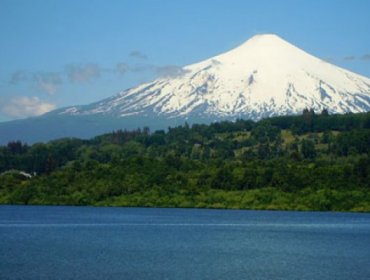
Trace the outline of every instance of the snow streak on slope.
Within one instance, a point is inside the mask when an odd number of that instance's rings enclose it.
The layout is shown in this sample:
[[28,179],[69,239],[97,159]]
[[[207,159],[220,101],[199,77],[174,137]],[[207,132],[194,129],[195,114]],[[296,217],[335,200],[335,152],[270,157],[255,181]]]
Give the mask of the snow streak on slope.
[[183,117],[222,118],[230,118],[243,117],[258,119],[269,116],[300,113],[305,108],[312,108],[317,111],[327,108],[332,113],[361,112],[370,111],[370,79],[364,77],[330,64],[311,55],[294,46],[275,35],[268,34],[255,36],[240,46],[228,52],[195,64],[184,67],[181,76],[160,78],[156,80],[122,92],[115,96],[87,106],[71,107],[57,112],[61,114],[78,115],[100,114],[120,117],[131,116],[161,116],[167,118]]

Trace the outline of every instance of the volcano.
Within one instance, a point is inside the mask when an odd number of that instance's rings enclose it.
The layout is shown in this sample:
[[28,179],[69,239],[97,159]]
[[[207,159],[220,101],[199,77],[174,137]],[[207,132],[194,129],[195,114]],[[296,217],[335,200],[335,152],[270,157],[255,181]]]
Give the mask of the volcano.
[[[193,123],[208,123],[221,120],[234,120],[238,118],[257,120],[273,116],[299,114],[307,107],[319,112],[325,109],[331,113],[366,112],[370,110],[370,79],[336,66],[307,53],[274,34],[266,34],[255,36],[236,48],[224,53],[197,63],[186,66],[172,74],[121,92],[111,97],[89,105],[73,106],[56,110],[36,118],[0,124],[1,142],[16,139],[25,140],[30,142],[47,140],[59,137],[89,137],[116,129],[130,129],[147,126],[153,129],[161,129],[186,122]],[[21,131],[33,129],[41,132],[39,137],[28,137]],[[14,130],[14,127],[23,125],[23,129]],[[50,127],[46,131],[37,125]]]

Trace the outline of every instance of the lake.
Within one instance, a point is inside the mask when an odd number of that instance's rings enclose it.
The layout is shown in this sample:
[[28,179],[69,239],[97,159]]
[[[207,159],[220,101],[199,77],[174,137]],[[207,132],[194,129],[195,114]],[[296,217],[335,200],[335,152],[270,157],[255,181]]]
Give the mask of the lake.
[[315,212],[247,211],[229,210],[134,208],[29,206],[0,206],[0,279],[181,279],[331,279],[370,279],[370,214]]

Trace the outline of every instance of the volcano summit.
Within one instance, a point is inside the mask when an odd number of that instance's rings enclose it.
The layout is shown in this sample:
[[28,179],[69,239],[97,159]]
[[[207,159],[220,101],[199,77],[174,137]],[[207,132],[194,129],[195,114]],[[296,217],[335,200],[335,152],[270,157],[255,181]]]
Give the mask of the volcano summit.
[[45,124],[52,127],[55,121],[59,124],[39,139],[44,140],[66,136],[88,137],[114,129],[123,128],[129,129],[146,126],[156,129],[189,122],[207,123],[219,120],[233,120],[237,118],[246,118],[256,120],[266,117],[301,113],[306,108],[311,108],[318,112],[326,108],[330,113],[365,112],[370,110],[370,79],[338,67],[311,55],[273,34],[256,35],[238,47],[227,52],[197,63],[183,67],[173,75],[166,76],[121,92],[114,96],[92,104],[81,106],[74,106],[53,111],[36,118],[0,124],[0,131],[3,136],[5,128],[8,132],[7,138],[0,141],[18,139],[32,141],[35,139],[25,139],[24,134],[15,135],[9,132],[9,125],[16,126],[28,122],[30,127]]
[[294,46],[275,35],[256,35],[240,46],[230,51],[198,63],[187,66],[175,77],[165,77],[122,92],[117,95],[91,105],[78,107],[72,107],[59,111],[58,114],[82,115],[96,114],[111,115],[118,117],[123,117],[131,115],[157,115],[171,118],[199,116],[208,119],[234,117],[242,117],[251,118],[255,120],[269,116],[300,113],[305,108],[312,108],[318,111],[325,108],[333,113],[362,112],[370,110],[370,79],[358,75],[330,64],[307,53]]

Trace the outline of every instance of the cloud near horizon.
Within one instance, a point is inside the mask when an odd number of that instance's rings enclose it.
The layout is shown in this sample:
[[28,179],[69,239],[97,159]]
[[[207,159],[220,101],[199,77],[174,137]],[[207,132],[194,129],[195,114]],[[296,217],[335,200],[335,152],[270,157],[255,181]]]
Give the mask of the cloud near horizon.
[[354,60],[357,58],[354,56],[347,56],[343,58],[343,60],[350,61]]
[[129,71],[130,69],[129,65],[126,63],[120,62],[122,63],[117,63],[115,69],[114,69],[117,73],[122,75]]
[[86,83],[100,77],[102,71],[101,67],[97,64],[89,63],[91,64],[79,65],[69,65],[66,67],[66,71],[69,81],[73,83]]
[[34,96],[32,97],[23,96],[19,96],[11,99],[10,101],[2,106],[1,111],[6,115],[13,118],[22,118],[34,116],[38,116],[50,111],[56,108],[55,104],[45,102]]
[[114,71],[122,75],[127,73],[129,72],[133,73],[137,73],[156,70],[159,67],[149,64],[129,64],[125,62],[121,62],[117,64],[114,70]]
[[62,78],[60,73],[52,72],[41,72],[43,73],[38,73],[34,74],[34,81],[36,82],[38,89],[51,95],[55,94],[58,88],[62,83]]
[[173,78],[180,77],[189,72],[189,71],[184,69],[183,67],[175,65],[168,65],[160,66],[149,64],[136,64],[134,65],[123,62],[119,62],[121,63],[116,64],[114,71],[119,74],[123,75],[129,72],[133,73],[137,73],[150,71],[154,72],[155,75],[160,78]]
[[130,52],[129,56],[135,58],[141,59],[143,60],[147,60],[148,58],[148,56],[140,51],[138,50],[134,50]]
[[182,67],[175,65],[164,65],[166,66],[162,66],[156,67],[156,72],[159,77],[168,78],[173,78],[180,77],[184,75],[190,71],[188,70],[186,70]]
[[88,83],[97,79],[104,75],[118,74],[122,76],[128,73],[142,73],[147,72],[154,74],[154,78],[175,78],[180,77],[189,72],[182,67],[175,65],[164,65],[160,66],[147,63],[137,63],[119,62],[115,65],[110,67],[104,68],[100,65],[96,63],[80,64],[70,64],[65,66],[61,71],[29,72],[22,70],[15,71],[10,77],[9,82],[10,85],[18,85],[22,83],[33,83],[35,88],[41,92],[51,95],[55,95],[62,85],[68,82],[74,84],[81,84]]
[[343,60],[348,61],[360,60],[361,61],[370,61],[370,54],[365,54],[361,56],[356,56],[352,55],[344,57],[343,56]]
[[366,54],[360,57],[361,60],[370,61],[370,54]]
[[12,73],[10,78],[9,83],[14,85],[24,81],[28,80],[28,73],[26,71],[22,70],[18,70]]

